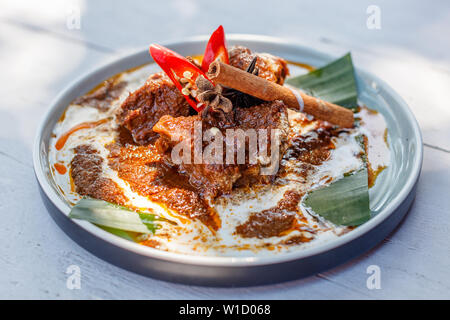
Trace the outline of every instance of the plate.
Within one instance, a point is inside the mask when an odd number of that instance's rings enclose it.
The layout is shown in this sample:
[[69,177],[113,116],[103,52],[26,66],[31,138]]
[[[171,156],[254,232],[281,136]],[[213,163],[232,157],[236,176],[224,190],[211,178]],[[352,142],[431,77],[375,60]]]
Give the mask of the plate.
[[[398,225],[409,209],[413,201],[422,164],[423,149],[420,129],[413,115],[401,97],[382,80],[356,67],[357,84],[359,92],[359,100],[368,106],[381,112],[385,118],[389,129],[389,142],[391,153],[391,165],[379,175],[376,185],[370,191],[372,218],[354,230],[334,240],[313,247],[269,257],[211,257],[186,255],[162,251],[134,243],[113,235],[86,221],[68,219],[70,207],[59,192],[51,175],[48,160],[49,141],[52,130],[65,109],[73,99],[89,91],[99,83],[118,73],[140,65],[152,62],[148,49],[118,59],[87,74],[76,80],[62,92],[58,96],[50,106],[39,127],[33,153],[34,169],[44,203],[55,222],[78,244],[97,256],[113,264],[134,272],[160,279],[188,284],[218,286],[243,286],[267,284],[305,277],[327,270],[358,256],[372,248],[386,237]],[[336,58],[290,41],[263,36],[227,34],[228,45],[244,45],[257,52],[268,52],[282,57],[290,61],[297,61],[319,67]],[[203,52],[208,36],[192,38],[164,45],[184,55],[195,55]]]

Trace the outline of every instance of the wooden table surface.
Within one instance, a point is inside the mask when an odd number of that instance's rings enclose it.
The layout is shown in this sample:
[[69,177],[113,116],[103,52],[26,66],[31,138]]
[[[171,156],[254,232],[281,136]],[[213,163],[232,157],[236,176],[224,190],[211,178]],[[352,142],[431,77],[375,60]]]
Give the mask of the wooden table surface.
[[[0,298],[87,299],[185,299],[318,299],[450,298],[450,3],[446,1],[286,1],[195,1],[191,0],[161,1],[12,1],[0,1],[0,153]],[[288,38],[317,49],[337,55],[352,51],[356,66],[361,66],[383,79],[405,99],[417,118],[422,130],[424,143],[424,162],[414,205],[398,229],[374,249],[362,256],[339,267],[306,279],[268,286],[223,289],[180,285],[151,279],[120,269],[97,258],[74,243],[52,220],[41,201],[33,172],[31,152],[36,129],[51,100],[76,77],[120,55],[146,47],[149,43],[178,39],[189,36],[209,33],[222,23],[228,33],[253,33]],[[367,267],[375,264],[381,269],[381,290],[369,290],[366,285]],[[81,290],[68,290],[66,269],[71,265],[79,265],[81,272]],[[376,4],[380,10],[381,29],[369,29],[366,23],[369,16],[367,7]],[[80,28],[77,28],[77,12],[80,12]]]

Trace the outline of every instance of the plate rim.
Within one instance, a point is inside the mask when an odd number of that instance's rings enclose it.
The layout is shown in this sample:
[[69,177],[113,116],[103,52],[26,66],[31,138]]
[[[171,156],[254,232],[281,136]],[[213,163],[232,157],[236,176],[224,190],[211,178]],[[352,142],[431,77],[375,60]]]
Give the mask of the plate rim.
[[[75,226],[83,229],[98,238],[120,248],[148,258],[154,258],[167,261],[192,265],[223,267],[245,267],[269,265],[298,260],[328,252],[355,240],[374,229],[393,214],[408,196],[415,186],[420,175],[423,159],[423,152],[422,135],[418,123],[409,107],[400,95],[383,80],[355,65],[355,71],[363,77],[373,79],[378,85],[400,105],[407,117],[406,121],[414,133],[415,146],[417,151],[413,156],[413,163],[410,174],[398,194],[386,204],[386,207],[368,221],[354,230],[328,242],[300,250],[267,257],[223,257],[190,255],[164,251],[138,244],[111,234],[86,221],[69,219]],[[70,209],[55,192],[49,182],[43,169],[44,165],[41,161],[41,144],[43,140],[43,133],[47,123],[51,122],[53,114],[60,104],[60,100],[82,83],[94,75],[105,72],[114,65],[136,56],[143,54],[148,49],[142,49],[131,53],[126,53],[98,66],[76,78],[65,87],[53,100],[43,116],[38,127],[33,149],[33,162],[35,174],[41,188],[59,212],[67,217]],[[321,59],[332,59],[337,57],[304,45],[295,40],[260,35],[244,34],[228,34],[226,40],[280,45],[311,52],[315,56]],[[209,36],[201,35],[162,43],[168,47],[175,46],[183,46],[205,42]]]

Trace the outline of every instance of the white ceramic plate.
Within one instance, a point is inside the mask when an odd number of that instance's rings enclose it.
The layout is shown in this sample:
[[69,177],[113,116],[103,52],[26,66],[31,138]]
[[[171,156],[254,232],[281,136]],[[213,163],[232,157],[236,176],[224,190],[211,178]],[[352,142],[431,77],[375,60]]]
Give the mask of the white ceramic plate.
[[[226,286],[238,286],[270,283],[303,277],[326,270],[357,256],[373,247],[383,239],[396,227],[408,210],[414,198],[422,163],[422,143],[420,130],[414,117],[406,104],[386,83],[356,66],[358,88],[360,101],[368,106],[381,112],[387,121],[391,154],[391,165],[378,177],[376,185],[370,191],[372,219],[354,230],[332,241],[305,249],[269,257],[247,257],[243,258],[191,256],[162,251],[134,243],[113,235],[88,222],[68,219],[70,206],[59,193],[51,176],[48,161],[48,145],[52,129],[69,103],[75,98],[87,92],[99,83],[118,73],[152,61],[147,49],[127,56],[99,68],[76,80],[57,97],[50,106],[38,130],[33,155],[35,172],[45,204],[54,219],[63,230],[81,246],[105,260],[129,270],[161,279],[192,284]],[[255,51],[272,53],[291,61],[301,62],[315,66],[321,66],[336,58],[288,41],[263,36],[247,35],[227,35],[228,45],[244,45]],[[184,55],[194,55],[202,53],[208,37],[195,37],[184,41],[164,44],[168,47]]]

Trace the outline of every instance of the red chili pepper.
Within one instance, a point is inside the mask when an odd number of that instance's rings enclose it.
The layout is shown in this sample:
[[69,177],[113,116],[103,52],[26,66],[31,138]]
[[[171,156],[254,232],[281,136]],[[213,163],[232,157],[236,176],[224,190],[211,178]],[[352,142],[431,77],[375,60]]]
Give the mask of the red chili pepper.
[[206,73],[208,70],[210,64],[215,60],[219,58],[221,62],[228,64],[229,62],[228,51],[226,45],[225,35],[224,30],[221,24],[212,34],[209,40],[203,57],[202,64],[202,71]]
[[[199,106],[199,103],[192,98],[188,91],[197,90],[195,82],[198,76],[201,75],[209,80],[203,71],[198,68],[184,57],[177,53],[169,49],[157,44],[152,44],[149,49],[150,53],[154,60],[173,82],[183,95],[191,106],[197,111],[200,112],[205,106]],[[190,83],[189,88],[185,88],[187,83]],[[185,82],[183,87],[180,81]]]

